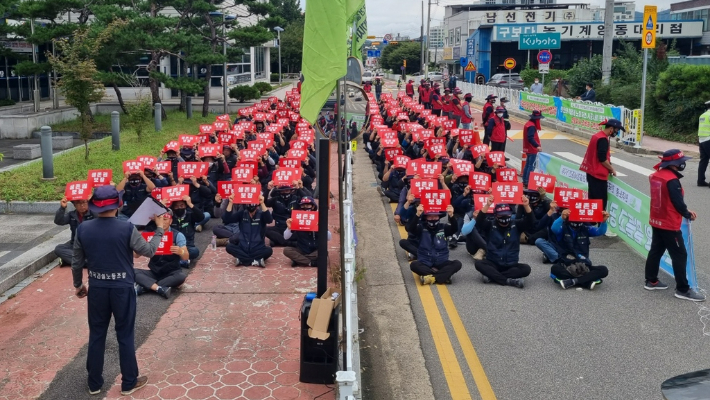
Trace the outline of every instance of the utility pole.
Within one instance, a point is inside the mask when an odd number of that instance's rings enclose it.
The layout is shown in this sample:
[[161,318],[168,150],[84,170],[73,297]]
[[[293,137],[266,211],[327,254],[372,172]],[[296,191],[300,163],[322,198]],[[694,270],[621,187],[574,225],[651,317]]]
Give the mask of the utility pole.
[[426,38],[425,55],[425,60],[424,75],[426,80],[428,78],[429,60],[430,59],[429,55],[430,43],[430,24],[431,18],[430,20],[431,8],[431,0],[428,0],[427,21],[426,30],[426,34],[427,40]]
[[424,73],[425,69],[424,67],[425,63],[424,44],[423,35],[424,37],[424,0],[422,0],[422,9],[421,14],[422,18],[420,34],[421,55],[420,60],[420,73]]
[[614,0],[606,0],[605,3],[604,31],[603,46],[602,77],[602,85],[608,85],[610,82],[612,63],[614,29],[613,25],[614,13]]

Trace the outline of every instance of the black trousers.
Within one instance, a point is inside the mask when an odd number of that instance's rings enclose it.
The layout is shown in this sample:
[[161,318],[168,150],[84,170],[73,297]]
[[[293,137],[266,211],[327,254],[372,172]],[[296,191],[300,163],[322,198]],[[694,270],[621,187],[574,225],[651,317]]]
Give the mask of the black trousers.
[[491,261],[486,259],[482,260],[476,260],[474,263],[476,269],[482,274],[488,277],[491,281],[505,286],[508,278],[514,279],[527,277],[531,272],[531,268],[529,265],[520,263],[510,266],[500,266]]
[[501,151],[505,152],[506,142],[506,141],[501,142],[491,141],[491,151]]
[[268,226],[266,229],[265,236],[272,241],[274,246],[283,247],[295,247],[296,245],[295,241],[287,240],[284,238],[283,234],[285,230],[285,227],[282,228],[278,226],[274,225],[275,226]]
[[541,238],[547,240],[548,238],[548,232],[547,228],[544,228],[537,232],[531,233],[526,233],[527,237],[528,238],[526,243],[525,244],[529,245],[534,246],[536,240]]
[[387,198],[388,198],[390,203],[399,203],[400,193],[397,193],[391,190],[385,190],[384,193]]
[[273,253],[273,248],[266,246],[260,247],[248,252],[244,250],[236,244],[228,243],[226,247],[226,252],[234,257],[239,259],[241,265],[249,265],[255,260],[263,259],[265,260],[269,258]]
[[681,292],[685,292],[689,290],[689,285],[686,274],[687,256],[687,252],[682,235],[682,231],[673,231],[652,227],[652,240],[645,267],[645,279],[651,281],[657,281],[661,258],[666,250],[667,250],[672,260],[673,274],[674,272],[676,283],[676,289]]
[[436,115],[440,117],[442,113],[442,110],[440,109],[432,109],[432,114]]
[[136,358],[134,337],[135,331],[136,305],[136,296],[134,288],[105,288],[92,286],[88,293],[87,309],[88,313],[89,336],[87,360],[86,366],[88,373],[88,385],[91,390],[99,390],[104,384],[103,375],[104,357],[107,333],[112,315],[115,321],[115,328],[119,351],[119,360],[122,377],[121,389],[125,391],[132,389],[136,384],[139,371]]
[[184,283],[187,276],[182,269],[169,272],[168,273],[159,275],[149,270],[135,269],[135,279],[137,284],[149,290],[153,284],[163,287],[178,287]]
[[59,257],[63,266],[71,266],[73,254],[73,244],[69,242],[63,243],[56,246],[54,250],[56,256]]
[[413,242],[415,241],[411,241],[408,239],[401,239],[399,242],[400,247],[410,254],[416,259],[418,250],[418,243]]
[[471,233],[465,236],[466,242],[466,249],[469,254],[474,255],[478,250],[482,249],[486,249],[487,245],[486,241],[483,238],[478,231],[474,228]]
[[456,260],[450,260],[430,267],[418,261],[414,261],[410,263],[410,270],[420,276],[433,275],[435,278],[437,283],[447,283],[455,273],[461,269],[462,263]]
[[586,274],[576,278],[570,274],[562,263],[558,263],[551,266],[551,273],[561,280],[570,279],[577,279],[578,285],[584,287],[588,287],[594,281],[605,278],[608,274],[608,268],[604,266],[589,266],[589,272]]
[[706,172],[710,159],[710,140],[704,142],[699,144],[700,155],[700,159],[698,169],[698,176],[697,183],[701,184],[706,182]]
[[603,209],[606,210],[607,204],[607,197],[608,193],[607,188],[607,180],[604,180],[596,178],[587,173],[586,175],[588,184],[588,199],[601,199],[603,202]]

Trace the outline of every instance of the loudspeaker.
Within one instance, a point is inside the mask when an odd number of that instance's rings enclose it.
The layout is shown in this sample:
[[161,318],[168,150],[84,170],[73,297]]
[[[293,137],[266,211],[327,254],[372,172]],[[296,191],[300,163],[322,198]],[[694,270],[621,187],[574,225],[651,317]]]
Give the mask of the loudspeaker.
[[325,340],[313,339],[308,336],[308,330],[307,321],[312,301],[304,300],[301,311],[300,372],[299,381],[304,383],[325,384],[333,384],[335,380],[335,375],[338,369],[339,352],[338,351],[338,334],[337,323],[339,316],[339,305],[334,309],[329,323],[328,330],[330,336]]

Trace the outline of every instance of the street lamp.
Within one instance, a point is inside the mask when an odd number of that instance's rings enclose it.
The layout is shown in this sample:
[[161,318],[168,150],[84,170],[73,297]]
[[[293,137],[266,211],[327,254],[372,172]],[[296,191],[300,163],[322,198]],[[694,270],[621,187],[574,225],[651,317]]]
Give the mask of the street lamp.
[[226,15],[220,12],[211,12],[208,14],[212,17],[223,17],[222,29],[223,41],[223,54],[224,58],[223,67],[223,102],[224,114],[228,114],[228,93],[227,70],[227,51],[226,28],[226,22],[236,19],[236,17],[231,15]]
[[278,50],[279,54],[278,56],[279,58],[279,84],[280,86],[282,82],[281,65],[281,54],[280,37],[280,33],[285,30],[284,29],[278,26],[277,26],[273,28],[277,33]]

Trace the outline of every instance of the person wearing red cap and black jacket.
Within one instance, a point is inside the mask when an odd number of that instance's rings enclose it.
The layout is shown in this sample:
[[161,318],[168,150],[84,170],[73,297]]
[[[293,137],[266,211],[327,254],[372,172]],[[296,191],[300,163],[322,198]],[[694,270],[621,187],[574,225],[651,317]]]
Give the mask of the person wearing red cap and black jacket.
[[529,174],[534,171],[534,166],[538,153],[542,150],[541,143],[539,136],[539,132],[541,129],[540,120],[544,117],[539,110],[534,110],[530,116],[529,121],[523,126],[523,151],[526,155],[526,163],[522,178],[524,188],[528,187]]
[[461,91],[459,88],[455,88],[453,92],[453,96],[451,100],[451,107],[453,118],[456,123],[456,128],[460,128],[461,121],[463,114],[463,110],[461,101],[459,97],[461,95]]
[[483,283],[493,282],[502,285],[524,288],[524,278],[530,274],[531,270],[530,265],[519,263],[520,241],[520,234],[534,224],[534,216],[527,197],[523,195],[523,205],[525,212],[523,219],[512,219],[512,207],[507,204],[496,204],[494,214],[495,222],[491,222],[487,217],[486,213],[493,202],[492,194],[476,218],[476,224],[487,239],[486,259],[474,261],[475,268],[483,275]]
[[439,84],[435,82],[433,90],[430,97],[431,103],[432,114],[440,117],[442,114],[443,105],[442,98],[440,92]]
[[[134,253],[151,258],[157,250],[165,230],[170,226],[170,220],[162,216],[155,217],[156,231],[150,242],[146,242],[143,237],[131,223],[116,218],[117,211],[122,205],[122,195],[111,184],[96,188],[89,202],[89,210],[97,214],[98,218],[83,223],[78,226],[74,244],[72,263],[73,285],[79,298],[88,297],[87,305],[89,332],[87,363],[89,393],[93,395],[99,394],[104,383],[103,374],[105,345],[108,328],[113,317],[115,321],[115,327],[119,350],[119,358],[122,377],[121,394],[128,395],[145,386],[148,379],[144,376],[139,376],[134,344],[136,308]],[[83,284],[83,268],[86,263],[88,268],[89,288]]]
[[444,91],[444,95],[442,98],[442,114],[443,116],[447,116],[449,119],[453,119],[453,110],[452,106],[451,101],[453,97],[451,93],[451,89],[447,88]]
[[667,249],[671,258],[676,284],[675,297],[682,299],[694,301],[705,301],[705,296],[691,289],[688,282],[686,269],[687,259],[687,251],[681,230],[682,218],[694,221],[697,217],[696,213],[689,210],[684,201],[684,193],[680,180],[683,176],[679,173],[685,169],[686,163],[691,157],[685,156],[679,149],[672,149],[663,153],[660,163],[654,166],[655,172],[649,176],[651,194],[649,223],[652,228],[652,240],[645,267],[645,289],[649,290],[668,289],[667,285],[658,280],[658,275],[661,258]]
[[[458,228],[450,223],[441,223],[442,214],[437,212],[433,213],[424,213],[424,207],[420,204],[417,208],[416,218],[411,218],[406,231],[415,233],[419,238],[419,245],[417,251],[417,260],[410,264],[410,270],[418,275],[422,285],[428,285],[436,283],[451,283],[451,277],[462,268],[462,263],[457,260],[449,260],[449,248],[446,238],[454,234]],[[449,221],[453,221],[454,208],[450,204],[446,211]]]
[[419,104],[423,104],[423,100],[422,91],[424,90],[426,81],[423,78],[420,82],[420,84],[417,89],[418,95],[418,102]]
[[[489,119],[494,113],[495,103],[497,96],[491,94],[486,97],[486,102],[483,107],[482,116],[482,126],[485,128]],[[490,137],[485,134],[483,142],[485,144],[490,144]]]
[[468,92],[464,97],[464,101],[461,106],[462,109],[461,114],[461,129],[472,129],[472,124],[473,118],[470,107],[470,103],[472,100],[472,95]]
[[579,169],[586,173],[588,188],[588,199],[602,199],[605,211],[607,204],[607,183],[609,175],[616,176],[616,172],[610,160],[610,137],[616,136],[620,130],[625,131],[621,122],[615,119],[610,119],[601,123],[604,127],[591,138],[584,157]]
[[405,94],[411,98],[415,97],[414,96],[414,91],[413,80],[409,80],[405,87]]
[[425,108],[426,109],[431,109],[431,98],[432,88],[431,88],[429,83],[428,82],[424,82],[422,86],[424,87],[420,90],[421,101]]
[[506,111],[504,107],[498,107],[496,108],[494,116],[488,119],[485,129],[485,137],[490,138],[491,147],[491,151],[505,151],[505,142],[507,138],[504,116]]

